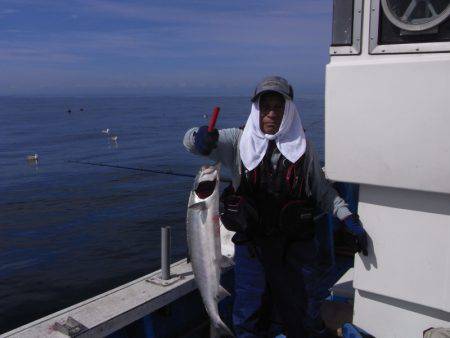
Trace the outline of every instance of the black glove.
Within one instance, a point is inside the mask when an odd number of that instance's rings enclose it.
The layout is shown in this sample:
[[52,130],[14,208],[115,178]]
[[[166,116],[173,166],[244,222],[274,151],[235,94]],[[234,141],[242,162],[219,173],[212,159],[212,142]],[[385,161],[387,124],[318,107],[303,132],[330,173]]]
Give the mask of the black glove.
[[220,217],[223,224],[228,230],[237,232],[246,233],[250,231],[258,222],[258,212],[252,201],[247,199],[243,196],[235,194],[231,185],[224,190],[221,197],[219,209],[220,213]]
[[213,129],[210,133],[207,126],[201,126],[194,135],[194,143],[195,147],[200,154],[205,155],[209,155],[213,149],[215,149],[217,146],[219,134],[217,129]]
[[357,252],[362,252],[366,256],[368,255],[367,248],[368,244],[366,231],[363,228],[358,215],[354,215],[352,214],[344,219],[343,221],[345,225],[345,229],[353,236],[355,243],[355,247]]

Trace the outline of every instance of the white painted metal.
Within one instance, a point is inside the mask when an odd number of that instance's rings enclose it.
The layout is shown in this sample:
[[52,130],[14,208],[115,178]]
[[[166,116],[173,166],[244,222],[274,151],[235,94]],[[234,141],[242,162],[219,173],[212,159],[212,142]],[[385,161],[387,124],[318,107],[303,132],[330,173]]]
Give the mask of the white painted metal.
[[398,299],[428,307],[448,312],[450,317],[450,301],[449,297],[450,275],[450,196],[448,195],[362,185],[360,189],[359,213],[371,238],[370,256],[356,259],[355,266],[356,273],[354,277],[354,288]]
[[326,110],[326,170],[329,177],[334,180],[345,181],[437,192],[450,193],[450,185],[449,172],[442,169],[450,167],[450,96],[448,92],[450,85],[450,53],[437,55],[421,55],[418,59],[384,56],[373,62],[369,59],[335,63],[331,62],[327,67]]
[[[355,297],[353,322],[357,325],[378,338],[423,338],[423,331],[432,327],[449,327],[449,322],[448,313],[442,312],[437,312],[433,309],[424,308],[411,303],[397,301],[397,299],[385,297],[360,291]],[[431,314],[428,310],[432,310]]]
[[326,173],[332,180],[354,182],[428,191],[450,193],[450,181],[448,172],[443,168],[450,168],[450,134],[448,130],[450,123],[450,96],[447,91],[450,86],[450,54],[444,53],[413,55],[370,55],[368,42],[370,3],[366,0],[364,13],[362,54],[358,56],[346,56],[332,57],[326,71],[325,132]]
[[[41,337],[68,338],[65,334],[58,332],[53,326],[57,322],[63,326],[69,317],[87,327],[87,331],[76,337],[102,337],[110,334],[193,291],[197,288],[190,263],[184,259],[170,265],[168,270],[171,271],[170,279],[165,280],[161,278],[162,269],[92,298],[0,335],[0,338],[37,338]],[[232,268],[235,250],[234,245],[231,239],[235,232],[227,230],[221,222],[221,235],[222,255],[228,258],[222,264],[222,273]],[[169,240],[167,235],[165,241]]]
[[354,312],[354,323],[377,337],[422,337],[425,329],[434,326],[450,327],[450,97],[450,53],[379,55],[370,54],[370,1],[365,0],[361,56],[332,56],[326,72],[325,152],[327,177],[333,180],[361,183],[359,213],[370,238],[369,257],[356,256],[354,272],[354,286],[356,290]]

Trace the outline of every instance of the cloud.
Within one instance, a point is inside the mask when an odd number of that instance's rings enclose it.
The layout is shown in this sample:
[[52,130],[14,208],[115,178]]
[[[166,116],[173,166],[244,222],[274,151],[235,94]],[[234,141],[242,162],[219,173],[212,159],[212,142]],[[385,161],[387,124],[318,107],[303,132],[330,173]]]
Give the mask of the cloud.
[[0,79],[0,85],[30,83],[48,88],[47,84],[51,81],[53,87],[82,88],[151,88],[155,85],[165,83],[166,89],[171,86],[184,88],[181,84],[193,87],[204,88],[221,86],[235,88],[252,83],[263,74],[276,73],[306,78],[312,82],[322,81],[324,65],[328,57],[328,43],[331,33],[331,2],[327,0],[296,1],[292,0],[279,1],[259,0],[218,2],[201,0],[181,1],[124,2],[99,0],[76,0],[69,2],[56,2],[45,0],[18,0],[18,20],[11,21],[0,33],[0,61],[8,66],[8,79]]

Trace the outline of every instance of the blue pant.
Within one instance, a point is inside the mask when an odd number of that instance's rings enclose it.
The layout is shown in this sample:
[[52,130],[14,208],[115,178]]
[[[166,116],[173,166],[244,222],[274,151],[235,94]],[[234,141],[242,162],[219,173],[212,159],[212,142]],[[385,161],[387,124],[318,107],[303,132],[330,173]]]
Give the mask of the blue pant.
[[284,240],[272,238],[255,247],[250,247],[246,244],[236,245],[235,260],[235,301],[233,311],[233,323],[237,337],[271,337],[277,333],[277,321],[283,328],[284,333],[289,337],[308,337],[309,330],[323,325],[320,316],[320,300],[315,295],[317,279],[317,245],[315,240],[300,241],[287,244]]

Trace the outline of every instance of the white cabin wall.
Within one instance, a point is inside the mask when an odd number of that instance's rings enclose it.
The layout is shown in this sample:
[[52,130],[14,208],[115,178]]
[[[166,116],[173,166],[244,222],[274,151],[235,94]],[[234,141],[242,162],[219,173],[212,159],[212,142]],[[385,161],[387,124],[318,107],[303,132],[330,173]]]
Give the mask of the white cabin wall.
[[354,274],[355,299],[354,323],[376,337],[422,337],[425,329],[438,326],[450,327],[450,53],[379,55],[369,55],[369,27],[370,1],[364,0],[364,6],[361,55],[332,56],[326,70],[325,115],[325,156],[327,177],[336,181],[360,183],[359,215],[371,239],[368,258],[356,254]]
[[327,175],[339,181],[346,181],[435,192],[450,193],[449,171],[450,165],[450,74],[450,54],[421,56],[420,60],[402,59],[397,58],[393,60],[386,55],[375,63],[368,61],[330,63],[327,68],[325,144]]
[[376,337],[423,337],[422,331],[431,327],[450,327],[450,248],[449,244],[450,234],[450,199],[449,195],[373,186],[360,185],[359,213],[369,237],[369,257],[356,255],[353,285],[356,290],[353,322]]
[[360,188],[359,213],[365,228],[370,237],[370,255],[366,257],[358,256],[355,262],[355,274],[353,284],[355,288],[385,296],[398,298],[410,302],[448,312],[450,317],[450,301],[449,297],[450,275],[450,196],[448,195],[362,185]]
[[448,313],[441,312],[437,312],[433,309],[429,309],[395,299],[359,291],[355,293],[355,301],[354,305],[357,310],[354,315],[353,322],[364,329],[375,337],[380,338],[423,338],[423,331],[433,327],[449,327]]
[[334,180],[437,192],[450,193],[450,53],[369,55],[370,1],[366,0],[364,4],[360,55],[332,56],[326,70],[325,107],[325,151],[327,175]]

